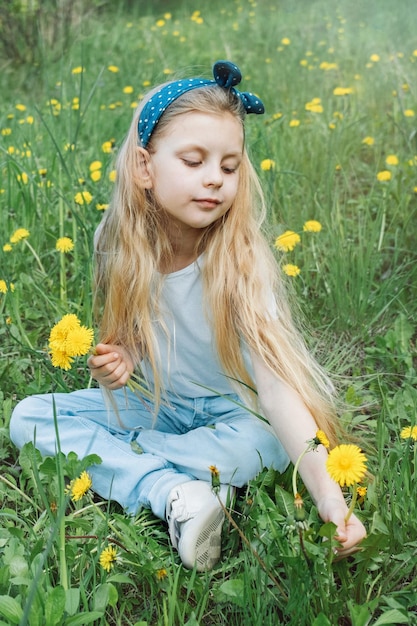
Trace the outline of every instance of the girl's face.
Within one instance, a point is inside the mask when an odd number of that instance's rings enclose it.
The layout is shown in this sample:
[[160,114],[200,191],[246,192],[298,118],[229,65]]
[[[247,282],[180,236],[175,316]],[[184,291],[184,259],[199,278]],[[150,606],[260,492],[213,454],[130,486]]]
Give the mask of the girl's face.
[[155,142],[153,151],[149,157],[148,168],[150,176],[150,185],[159,203],[165,210],[173,227],[170,232],[176,237],[199,238],[200,230],[207,227],[225,214],[231,206],[237,193],[239,178],[239,168],[242,157],[244,138],[242,124],[228,112],[220,115],[210,113],[190,112],[178,116]]

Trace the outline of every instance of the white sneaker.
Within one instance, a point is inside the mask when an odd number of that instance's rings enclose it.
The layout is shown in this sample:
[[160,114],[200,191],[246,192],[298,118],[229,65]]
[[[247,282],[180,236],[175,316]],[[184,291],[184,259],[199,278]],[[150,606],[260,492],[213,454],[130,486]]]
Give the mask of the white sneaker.
[[[210,483],[198,480],[194,480],[178,485],[172,489],[167,499],[166,514],[170,536],[173,547],[177,549],[183,564],[187,569],[193,569],[195,565],[198,572],[212,569],[221,557],[221,533],[225,515],[217,497],[213,492]],[[234,488],[222,485],[219,492],[220,499],[225,504],[227,499],[228,491]]]

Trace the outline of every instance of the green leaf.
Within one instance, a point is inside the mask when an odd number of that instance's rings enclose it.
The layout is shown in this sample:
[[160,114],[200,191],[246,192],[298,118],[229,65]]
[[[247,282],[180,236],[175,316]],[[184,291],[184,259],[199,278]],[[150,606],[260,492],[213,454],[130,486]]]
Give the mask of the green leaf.
[[66,620],[66,626],[85,626],[92,623],[96,620],[100,619],[105,614],[101,611],[91,611],[87,613],[81,613],[76,616],[70,618]]
[[239,606],[243,607],[245,606],[244,587],[244,583],[242,579],[231,579],[224,582],[220,587],[220,591],[228,597],[232,601]]
[[312,626],[332,626],[332,624],[326,616],[322,613],[320,613],[315,619],[313,623],[312,622]]
[[71,616],[75,615],[78,610],[80,601],[80,588],[70,588],[65,591],[65,611]]
[[45,626],[55,626],[61,623],[61,619],[63,615],[65,608],[65,592],[62,586],[57,586],[50,591],[47,596],[45,604]]
[[22,608],[15,598],[3,595],[4,596],[0,596],[0,615],[7,619],[12,624],[18,624],[23,615],[23,611]]
[[279,485],[276,485],[275,490],[275,499],[277,507],[281,514],[288,516],[293,514],[294,506],[294,498],[292,494],[290,494]]
[[371,613],[369,609],[368,605],[364,604],[365,605],[360,605],[349,603],[349,610],[352,626],[367,626],[371,617]]
[[392,626],[394,624],[409,624],[409,618],[402,612],[396,609],[391,609],[386,612],[375,621],[373,626],[377,626],[388,625]]
[[95,593],[94,602],[94,607],[96,610],[100,610],[104,612],[108,606],[115,606],[118,600],[118,593],[116,587],[110,583],[104,583],[98,587]]

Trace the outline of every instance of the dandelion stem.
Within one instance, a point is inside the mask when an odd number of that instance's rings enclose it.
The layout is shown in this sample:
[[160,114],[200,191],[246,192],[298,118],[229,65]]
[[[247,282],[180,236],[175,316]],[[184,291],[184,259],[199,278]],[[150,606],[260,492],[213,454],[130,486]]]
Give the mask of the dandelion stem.
[[350,517],[351,516],[357,501],[358,491],[358,485],[355,483],[353,490],[352,498],[347,514],[345,518],[345,523],[347,523]]
[[294,467],[292,477],[292,483],[294,498],[296,498],[298,493],[297,484],[297,477],[299,466],[301,462],[301,461],[305,455],[310,449],[310,447],[307,447],[300,455],[297,460]]
[[245,544],[249,548],[261,567],[275,585],[285,600],[288,600],[288,597],[284,590],[279,582],[272,573],[268,570],[266,565],[258,553],[251,545],[249,541],[239,527],[221,500],[217,493],[216,493],[219,502],[225,514],[229,521],[238,533],[242,540]]
[[35,259],[39,267],[39,268],[44,275],[46,275],[46,272],[38,255],[32,246],[27,240],[28,239],[24,239],[24,244],[28,247]]
[[[67,296],[66,281],[65,256],[62,252],[60,255],[60,300],[62,305],[66,307]],[[62,195],[60,193],[58,200],[59,229],[59,234],[60,238],[64,236],[64,203]],[[59,172],[59,179],[60,189],[62,189],[62,171],[60,167]]]

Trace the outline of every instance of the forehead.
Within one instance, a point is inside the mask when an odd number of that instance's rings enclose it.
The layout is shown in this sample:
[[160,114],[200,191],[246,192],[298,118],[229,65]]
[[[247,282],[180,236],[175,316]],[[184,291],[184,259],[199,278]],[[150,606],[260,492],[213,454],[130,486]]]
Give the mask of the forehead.
[[172,118],[157,138],[155,136],[155,148],[158,148],[162,139],[164,143],[176,143],[178,147],[190,144],[209,146],[217,145],[219,146],[229,146],[230,151],[242,151],[243,147],[244,134],[243,125],[241,121],[229,112],[215,113],[208,113],[196,111],[187,112],[179,114]]

